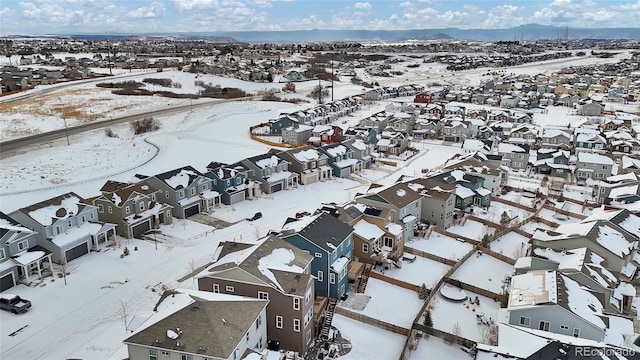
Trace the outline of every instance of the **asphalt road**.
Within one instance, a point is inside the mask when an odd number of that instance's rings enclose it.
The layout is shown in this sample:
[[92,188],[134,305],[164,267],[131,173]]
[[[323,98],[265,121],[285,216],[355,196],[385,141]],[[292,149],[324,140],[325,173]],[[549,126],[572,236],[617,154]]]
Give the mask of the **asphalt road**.
[[[203,103],[172,106],[169,104],[164,108],[158,109],[151,111],[113,118],[107,120],[97,121],[80,125],[15,139],[0,142],[0,157],[5,156],[10,152],[23,149],[32,146],[63,138],[88,131],[99,129],[144,118],[150,116],[159,116],[188,111],[194,108],[204,107],[228,102],[254,100],[260,97],[243,97],[245,98],[223,99],[212,99]],[[42,92],[36,95],[41,96]]]

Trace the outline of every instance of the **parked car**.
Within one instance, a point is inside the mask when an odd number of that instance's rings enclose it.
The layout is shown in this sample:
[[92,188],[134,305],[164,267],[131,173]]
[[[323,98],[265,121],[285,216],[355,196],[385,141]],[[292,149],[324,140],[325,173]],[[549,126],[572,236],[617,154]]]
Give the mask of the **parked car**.
[[30,301],[25,299],[20,298],[20,296],[11,294],[0,294],[0,308],[4,310],[10,311],[15,314],[20,313],[26,312],[32,305]]
[[248,221],[253,221],[261,218],[262,217],[262,213],[260,212],[258,212],[254,214],[253,217],[245,219]]

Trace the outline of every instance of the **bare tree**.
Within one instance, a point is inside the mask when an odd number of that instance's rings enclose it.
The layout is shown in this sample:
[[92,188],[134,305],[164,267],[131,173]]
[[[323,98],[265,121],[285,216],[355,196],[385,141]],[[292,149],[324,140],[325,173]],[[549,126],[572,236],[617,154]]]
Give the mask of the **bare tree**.
[[124,321],[125,329],[126,330],[128,323],[129,310],[128,305],[125,301],[120,300],[120,307],[119,312],[120,318]]
[[[193,274],[196,270],[198,267],[197,262],[195,258],[193,258],[189,261],[188,266],[190,275],[193,275]],[[195,278],[192,276],[192,281],[195,281]]]
[[66,284],[67,286],[67,276],[69,272],[69,267],[68,262],[65,255],[64,257],[63,255],[62,261],[59,265],[60,267],[60,271],[61,271],[65,286]]
[[451,341],[449,342],[453,343],[456,342],[457,337],[460,337],[462,333],[462,330],[460,325],[457,321],[453,326],[451,332]]

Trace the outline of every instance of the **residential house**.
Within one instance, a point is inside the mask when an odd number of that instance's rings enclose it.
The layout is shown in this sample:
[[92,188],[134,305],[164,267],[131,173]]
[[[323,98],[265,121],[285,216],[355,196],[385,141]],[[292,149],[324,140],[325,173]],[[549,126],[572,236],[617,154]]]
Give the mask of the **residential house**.
[[161,224],[167,225],[173,223],[172,206],[160,202],[165,196],[160,190],[153,188],[143,181],[135,183],[125,183],[110,180],[106,182],[101,189],[101,195],[91,200],[92,204],[98,208],[98,217],[100,221],[116,224],[116,230],[117,234],[128,239],[135,238],[140,238],[151,229],[158,229]]
[[408,136],[400,132],[394,131],[384,131],[380,134],[380,138],[376,144],[377,152],[389,155],[393,155],[397,156],[403,153],[409,146],[409,140]]
[[363,167],[363,162],[354,157],[354,151],[348,146],[341,144],[329,144],[317,149],[326,155],[328,159],[328,164],[332,169],[333,176],[340,177],[346,177],[352,173],[356,173],[362,171]]
[[385,266],[398,265],[402,257],[401,246],[397,246],[404,243],[402,231],[393,231],[394,224],[390,220],[392,217],[390,209],[378,209],[361,204],[356,204],[346,209],[356,209],[351,211],[352,216],[354,211],[360,214],[351,226],[354,228],[353,237],[354,244],[353,251],[353,260],[359,262]]
[[568,151],[551,149],[538,149],[537,154],[537,159],[532,164],[532,168],[536,173],[548,175],[555,177],[565,178],[570,173],[569,160],[570,156]]
[[[492,164],[483,153],[479,152],[452,158],[446,161],[443,167],[443,171],[460,170],[466,174],[479,177],[485,179],[479,187],[473,187],[477,190],[481,187],[490,191],[493,196],[495,196],[502,192],[502,186],[506,183],[507,175],[505,171]],[[485,193],[482,189],[481,192]]]
[[604,110],[604,106],[596,102],[590,102],[583,105],[579,106],[578,107],[577,112],[579,115],[586,116],[598,116],[602,115]]
[[270,119],[269,122],[270,134],[282,134],[283,130],[300,125],[303,125],[299,121],[299,119],[294,117],[290,115],[284,115],[274,119]]
[[418,103],[424,103],[428,104],[433,103],[434,99],[432,94],[428,92],[421,92],[415,95],[413,102]]
[[232,205],[245,200],[255,198],[261,195],[260,183],[255,181],[250,178],[250,171],[246,166],[241,163],[236,163],[229,165],[217,162],[211,162],[207,167],[207,171],[204,175],[212,180],[212,189],[220,194],[222,203],[228,205]]
[[307,142],[316,146],[322,146],[328,144],[339,143],[344,139],[343,134],[343,129],[337,126],[323,125],[316,125],[311,131],[311,135]]
[[[154,312],[123,341],[127,347],[128,359],[137,360],[169,359],[174,360],[201,359],[217,359],[234,360],[255,356],[259,357],[267,345],[267,308],[268,300],[191,290],[165,290],[154,308]],[[134,327],[133,319],[129,326]]]
[[465,140],[469,135],[469,131],[468,126],[462,119],[457,117],[453,118],[448,118],[446,117],[442,119],[441,124],[440,132],[442,140],[452,142],[460,142]]
[[245,166],[248,170],[251,178],[261,183],[262,192],[269,194],[294,187],[298,185],[298,175],[288,170],[288,162],[284,160],[274,153],[269,152],[264,154],[255,156],[241,160],[241,164]]
[[544,128],[541,136],[540,143],[541,147],[564,149],[562,150],[569,150],[572,146],[572,137],[570,133],[559,129]]
[[371,167],[373,162],[372,156],[374,145],[370,143],[367,143],[359,139],[352,139],[341,142],[346,146],[353,151],[353,158],[360,160],[363,169],[367,169]]
[[298,219],[288,218],[282,229],[281,236],[283,240],[310,254],[314,254],[311,266],[311,273],[315,278],[315,291],[316,295],[330,298],[339,299],[346,293],[348,280],[347,274],[353,251],[353,228],[329,213],[323,212],[318,214]]
[[52,265],[51,252],[38,244],[37,239],[36,232],[24,226],[4,213],[0,212],[0,291],[4,291],[14,286],[20,282],[29,283],[32,276],[36,274],[41,278],[45,274],[50,274]]
[[300,184],[306,185],[314,182],[327,180],[332,177],[332,169],[328,164],[328,158],[326,154],[314,148],[313,146],[307,145],[278,153],[278,156],[284,160],[289,162],[291,171],[299,175]]
[[502,165],[506,166],[513,170],[523,170],[527,168],[529,159],[529,147],[523,144],[519,145],[512,144],[503,142],[498,145],[497,153],[502,156]]
[[581,180],[591,179],[598,180],[603,180],[611,175],[614,162],[610,157],[595,153],[591,153],[582,151],[578,153],[576,167],[574,171],[576,179]]
[[403,239],[412,239],[414,228],[421,217],[422,211],[422,196],[407,183],[399,182],[388,187],[375,189],[375,191],[370,193],[358,196],[354,199],[358,203],[363,204],[380,209],[388,209],[392,210],[393,217],[391,222],[394,223],[387,225],[388,229],[395,233],[399,231],[404,232]]
[[88,204],[86,200],[71,192],[19,209],[7,215],[24,226],[36,232],[37,244],[51,253],[53,262],[65,263],[86,254],[91,250],[107,244],[108,240],[115,238],[115,224],[99,222],[98,207]]
[[608,144],[606,140],[602,135],[591,133],[580,133],[576,135],[575,142],[575,150],[576,152],[588,150],[589,151],[603,151],[607,149]]
[[269,301],[266,311],[267,340],[278,342],[281,349],[292,350],[304,353],[311,345],[315,335],[313,329],[314,282],[310,273],[313,256],[273,235],[270,235],[251,244],[236,242],[221,242],[214,254],[213,263],[196,276],[199,290],[225,294],[245,296]]
[[158,200],[167,203],[172,206],[173,216],[184,219],[193,215],[200,213],[208,213],[221,204],[221,195],[219,192],[212,190],[212,180],[189,165],[179,168],[152,176],[145,179],[146,183],[163,193],[164,197],[160,196]]
[[311,137],[313,127],[306,125],[299,124],[284,128],[281,133],[282,137],[282,142],[289,145],[295,146],[307,143]]
[[421,221],[445,230],[454,224],[454,218],[456,199],[455,186],[446,184],[426,178],[417,178],[410,181],[408,185],[421,195],[421,212],[420,217]]

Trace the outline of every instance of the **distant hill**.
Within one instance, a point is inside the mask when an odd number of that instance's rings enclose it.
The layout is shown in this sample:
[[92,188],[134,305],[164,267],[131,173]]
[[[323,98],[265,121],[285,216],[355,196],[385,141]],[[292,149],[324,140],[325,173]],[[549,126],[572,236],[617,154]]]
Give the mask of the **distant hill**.
[[132,37],[197,39],[221,42],[278,43],[331,42],[347,41],[358,42],[381,41],[432,40],[448,40],[452,39],[486,41],[538,40],[545,39],[608,39],[640,39],[640,28],[580,28],[548,26],[536,24],[529,24],[505,29],[460,29],[456,28],[436,29],[390,30],[326,30],[260,31],[199,32],[181,33],[125,34],[110,33],[98,34],[58,35],[80,39],[94,40],[130,38]]

